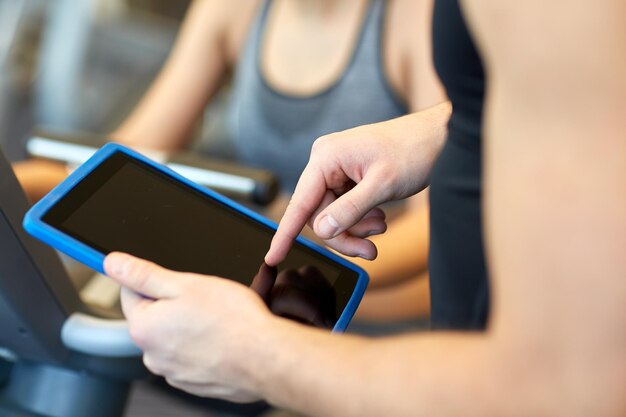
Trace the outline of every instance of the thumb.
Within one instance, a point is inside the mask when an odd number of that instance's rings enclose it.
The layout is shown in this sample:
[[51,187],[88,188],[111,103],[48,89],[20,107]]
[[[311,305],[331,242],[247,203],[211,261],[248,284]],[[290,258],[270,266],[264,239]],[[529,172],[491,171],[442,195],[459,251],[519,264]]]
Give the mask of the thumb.
[[388,190],[383,183],[372,175],[365,178],[349,191],[339,197],[318,214],[313,224],[313,228],[317,236],[326,240],[331,239],[358,223],[362,218],[374,208],[387,200]]
[[144,296],[155,299],[178,297],[181,291],[180,289],[181,277],[177,276],[182,274],[165,269],[152,262],[148,261],[123,253],[113,252],[106,257],[104,261],[104,269],[107,275],[125,287]]

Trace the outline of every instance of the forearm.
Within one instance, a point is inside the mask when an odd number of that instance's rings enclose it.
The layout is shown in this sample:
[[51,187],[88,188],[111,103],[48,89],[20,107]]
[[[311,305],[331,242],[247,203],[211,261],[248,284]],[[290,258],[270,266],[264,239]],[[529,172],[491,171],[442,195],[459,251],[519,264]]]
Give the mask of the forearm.
[[[432,107],[375,125],[380,127],[381,131],[386,132],[386,135],[396,135],[399,137],[405,137],[413,142],[415,146],[414,152],[422,158],[428,160],[431,168],[438,156],[445,142],[447,135],[447,125],[453,108],[448,100]],[[428,186],[427,182],[424,187]]]
[[[318,138],[313,145],[309,162],[303,172],[264,260],[270,265],[276,265],[283,260],[294,240],[306,223],[310,224],[316,235],[334,249],[346,255],[374,259],[377,253],[376,247],[366,236],[383,232],[385,224],[379,213],[379,206],[386,202],[404,199],[421,191],[428,186],[432,169],[445,141],[451,105],[447,102],[423,111],[387,121],[358,127]],[[375,217],[365,217],[369,213]]]
[[206,103],[220,85],[227,67],[223,42],[224,22],[218,17],[224,12],[216,7],[214,2],[196,1],[190,7],[173,50],[160,74],[132,114],[111,136],[116,140],[131,146],[144,147],[165,150],[171,150],[179,148],[187,142],[203,111]]
[[282,322],[270,335],[271,341],[263,343],[256,370],[262,394],[273,404],[307,413],[314,416],[431,416],[477,416],[506,415],[507,398],[495,389],[504,382],[498,364],[498,357],[487,334],[434,334],[373,340],[348,335],[340,336],[286,322]]
[[422,274],[413,276],[406,281],[395,285],[379,288],[368,288],[354,316],[354,320],[363,320],[369,322],[382,322],[420,318],[427,318],[430,312],[430,300],[429,279],[428,272],[424,271]]
[[[150,148],[169,151],[182,148],[188,143],[196,126],[199,121],[206,102],[211,94],[208,92],[200,94],[193,93],[185,97],[178,88],[184,88],[180,85],[185,83],[183,74],[177,74],[175,70],[166,69],[127,120],[111,134],[112,139],[127,145],[144,148]],[[176,97],[174,104],[167,98]]]
[[21,185],[31,202],[35,202],[39,200],[63,180],[65,179],[68,173],[66,166],[62,164],[45,160],[33,159],[31,160],[23,161],[13,164],[13,169],[16,176]]

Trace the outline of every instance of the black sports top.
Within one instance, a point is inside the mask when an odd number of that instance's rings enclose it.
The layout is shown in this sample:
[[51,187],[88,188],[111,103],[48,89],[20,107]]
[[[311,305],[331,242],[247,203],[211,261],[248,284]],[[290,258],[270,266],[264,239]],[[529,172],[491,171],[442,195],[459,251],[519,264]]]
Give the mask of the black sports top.
[[483,249],[481,217],[481,148],[482,114],[485,85],[483,66],[464,21],[458,0],[436,0],[433,19],[433,34],[435,67],[446,89],[453,106],[453,111],[449,124],[448,138],[432,172],[430,197],[431,211],[430,275],[431,279],[431,319],[433,328],[480,329],[485,327],[488,315],[489,291]]

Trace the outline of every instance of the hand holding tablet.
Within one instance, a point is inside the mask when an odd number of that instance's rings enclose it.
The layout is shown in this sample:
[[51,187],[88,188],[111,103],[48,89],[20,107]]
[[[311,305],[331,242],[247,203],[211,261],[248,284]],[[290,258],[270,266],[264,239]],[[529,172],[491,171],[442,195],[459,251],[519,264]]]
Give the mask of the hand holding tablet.
[[[172,270],[227,278],[249,285],[253,283],[276,228],[275,224],[244,207],[216,193],[195,184],[167,168],[117,144],[110,144],[105,146],[30,210],[25,217],[24,226],[29,233],[102,273],[104,257],[112,251],[126,252]],[[286,259],[278,267],[273,295],[276,313],[307,323],[340,331],[345,329],[361,299],[368,280],[364,271],[331,252],[300,237]],[[323,309],[316,312],[314,306]],[[301,318],[295,312],[305,314]]]

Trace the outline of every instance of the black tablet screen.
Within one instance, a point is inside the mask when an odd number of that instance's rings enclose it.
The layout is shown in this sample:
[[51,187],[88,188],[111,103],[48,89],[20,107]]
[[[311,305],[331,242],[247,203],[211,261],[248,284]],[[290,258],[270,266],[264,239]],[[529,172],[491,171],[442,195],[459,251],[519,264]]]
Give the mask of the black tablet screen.
[[[45,222],[104,254],[114,251],[123,251],[155,262],[169,269],[225,277],[250,285],[262,265],[274,231],[270,228],[148,165],[118,151],[107,159],[77,185],[43,216]],[[278,269],[278,276],[270,294],[263,294],[269,303],[277,304],[271,309],[281,311],[287,316],[296,314],[289,310],[289,300],[306,298],[305,302],[323,310],[313,321],[311,317],[295,318],[305,322],[311,321],[329,327],[333,326],[355,288],[357,277],[355,272],[298,243]],[[313,314],[309,305],[306,315]],[[294,310],[301,311],[301,305]]]

